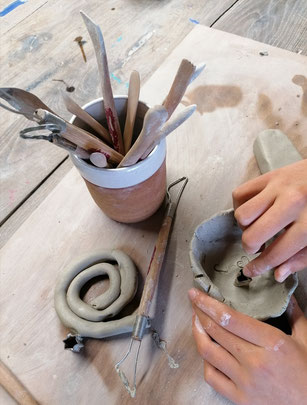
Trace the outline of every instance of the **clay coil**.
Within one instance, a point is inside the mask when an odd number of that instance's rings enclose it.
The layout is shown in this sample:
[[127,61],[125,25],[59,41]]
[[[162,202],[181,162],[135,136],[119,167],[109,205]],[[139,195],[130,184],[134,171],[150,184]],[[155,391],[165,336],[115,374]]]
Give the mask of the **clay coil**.
[[[134,264],[128,255],[119,250],[102,250],[78,259],[62,274],[58,280],[55,291],[55,307],[57,314],[64,325],[69,328],[72,333],[82,337],[101,338],[129,332],[131,333],[135,319],[135,313],[120,319],[112,320],[133,298],[137,289],[137,272]],[[94,299],[89,304],[81,300],[80,295],[82,287],[93,278],[101,275],[108,275],[110,282],[108,290]]]

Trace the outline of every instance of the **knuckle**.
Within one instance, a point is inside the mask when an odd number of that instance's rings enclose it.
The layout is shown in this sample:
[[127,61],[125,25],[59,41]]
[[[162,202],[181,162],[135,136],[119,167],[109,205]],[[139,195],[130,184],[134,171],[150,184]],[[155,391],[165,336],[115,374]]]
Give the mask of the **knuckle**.
[[242,205],[241,207],[237,208],[235,212],[234,211],[234,216],[237,221],[239,224],[244,226],[247,225],[247,221],[244,213],[242,207],[241,209]]
[[287,199],[288,205],[289,205],[295,208],[298,208],[305,205],[307,201],[307,188],[305,187],[300,187],[293,190],[291,191],[290,195],[288,195]]
[[242,237],[242,243],[245,250],[249,253],[254,253],[258,250],[259,244],[256,243],[255,239],[251,233],[247,230],[243,232]]
[[[267,365],[266,358],[260,354],[256,355],[258,356],[254,356],[249,360],[249,364],[251,371],[252,369],[252,375],[256,376],[258,375],[262,375],[266,372],[268,368]],[[253,385],[253,379],[251,379],[245,383],[250,387]]]
[[232,197],[233,201],[238,201],[241,195],[240,189],[238,188],[237,188],[233,190],[232,193]]

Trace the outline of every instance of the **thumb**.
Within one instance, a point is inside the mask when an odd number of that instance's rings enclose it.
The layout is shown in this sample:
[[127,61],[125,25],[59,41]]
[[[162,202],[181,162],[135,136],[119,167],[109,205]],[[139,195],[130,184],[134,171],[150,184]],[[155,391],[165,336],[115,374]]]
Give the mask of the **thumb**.
[[292,336],[297,339],[300,340],[306,341],[307,337],[307,320],[305,317],[303,312],[299,306],[295,297],[292,295],[288,306],[286,311],[287,315],[292,331]]

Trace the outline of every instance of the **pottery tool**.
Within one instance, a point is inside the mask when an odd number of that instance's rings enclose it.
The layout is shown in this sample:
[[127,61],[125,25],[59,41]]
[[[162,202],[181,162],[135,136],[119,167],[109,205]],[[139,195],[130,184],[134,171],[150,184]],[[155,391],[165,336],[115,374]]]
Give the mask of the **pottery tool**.
[[180,102],[189,84],[204,70],[205,64],[203,63],[197,66],[197,67],[189,61],[187,59],[183,59],[179,67],[171,87],[168,94],[163,102],[163,106],[165,107],[168,112],[168,117],[170,117]]
[[8,87],[10,88],[0,88],[0,98],[4,99],[8,103],[14,108],[12,109],[1,103],[0,106],[10,111],[15,113],[24,115],[28,119],[33,121],[33,115],[34,111],[40,108],[48,111],[52,113],[54,112],[36,96],[33,94],[24,90],[18,88],[14,88]]
[[114,102],[109,72],[106,51],[103,36],[100,27],[93,22],[85,13],[81,11],[81,15],[91,38],[95,52],[100,76],[105,113],[110,134],[115,150],[124,155],[124,149],[122,136],[118,118],[114,103]]
[[[58,126],[51,124],[47,124],[34,127],[30,127],[20,131],[20,137],[24,139],[39,140],[46,140],[63,149],[70,153],[73,153],[80,158],[89,160],[90,156],[89,152],[64,138],[59,135],[60,131]],[[41,131],[45,133],[48,131],[50,132],[49,135],[40,134]],[[39,134],[33,136],[34,132]],[[29,135],[30,132],[32,135]]]
[[[17,88],[0,88],[0,96],[11,105],[14,109],[1,105],[3,107],[15,113],[24,115],[28,119],[39,123],[40,124],[53,124],[58,126],[57,130],[55,131],[57,135],[60,135],[80,148],[92,151],[99,151],[105,153],[107,158],[113,162],[118,163],[122,160],[123,156],[107,145],[101,140],[92,134],[66,121],[57,115],[36,96],[33,94]],[[33,131],[32,127],[28,132]]]
[[167,119],[168,118],[168,114],[166,110],[163,106],[159,105],[149,109],[146,113],[144,118],[142,130],[137,139],[131,148],[120,163],[118,167],[130,166],[136,163],[151,144],[154,140],[157,132],[159,132],[161,128]]
[[104,168],[109,167],[106,156],[102,153],[98,152],[95,152],[91,154],[89,158],[92,164],[96,166],[97,167]]
[[110,135],[108,131],[97,121],[88,113],[84,110],[70,97],[66,94],[67,93],[62,92],[62,96],[67,110],[73,114],[87,124],[93,129],[95,130],[98,135],[100,135],[103,140],[109,144],[112,144],[112,140]]
[[21,405],[38,405],[38,403],[32,395],[26,388],[17,378],[7,366],[0,360],[0,383],[3,388],[10,394],[12,398],[14,398],[17,403]]
[[[141,299],[140,305],[137,311],[136,319],[133,328],[132,336],[128,350],[124,356],[115,366],[115,368],[131,397],[135,397],[136,391],[136,376],[138,359],[142,340],[150,319],[149,314],[151,304],[159,276],[160,271],[162,266],[172,224],[180,198],[188,181],[187,177],[182,177],[168,186],[167,193],[167,199],[168,203],[165,216],[162,224],[150,262]],[[133,345],[136,345],[136,353],[134,365],[133,385],[131,389],[129,382],[125,374],[120,368],[131,352]],[[182,182],[183,183],[176,197],[172,202],[170,192],[173,187]]]
[[47,111],[38,108],[34,114],[34,118],[40,125],[45,124],[52,124],[57,125],[61,136],[80,147],[88,151],[99,151],[105,154],[108,159],[114,163],[118,163],[122,160],[123,156],[110,147],[104,143],[94,135],[76,126],[65,121],[59,117]]
[[146,150],[141,157],[141,159],[145,159],[157,144],[168,135],[189,118],[194,112],[197,106],[195,104],[187,107],[177,114],[176,117],[166,122],[161,129],[160,132],[156,133],[152,143],[151,144]]
[[[61,273],[56,285],[54,299],[56,312],[62,323],[72,331],[68,335],[65,341],[65,348],[70,348],[72,351],[79,352],[84,345],[83,338],[87,337],[101,339],[105,337],[131,332],[135,321],[136,313],[120,318],[112,319],[134,298],[137,288],[138,281],[137,272],[134,264],[128,255],[118,249],[96,251],[76,259],[66,270]],[[108,276],[110,282],[108,290],[93,299],[88,303],[84,302],[80,297],[83,286],[91,280],[99,276],[104,276]]]
[[138,71],[133,71],[130,76],[128,94],[127,111],[123,137],[124,141],[124,145],[125,155],[129,150],[131,145],[133,133],[134,124],[138,105],[140,89],[140,77]]

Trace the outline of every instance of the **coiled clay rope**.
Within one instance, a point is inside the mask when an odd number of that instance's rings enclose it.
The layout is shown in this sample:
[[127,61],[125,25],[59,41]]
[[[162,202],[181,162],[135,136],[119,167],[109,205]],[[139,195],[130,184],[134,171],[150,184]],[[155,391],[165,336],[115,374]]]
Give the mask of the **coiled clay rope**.
[[[111,319],[123,309],[133,298],[137,289],[137,274],[135,266],[130,257],[120,250],[101,250],[80,258],[75,262],[62,274],[58,280],[55,291],[55,309],[62,323],[73,333],[82,337],[102,338],[132,331],[133,326],[135,319],[135,314],[130,315],[116,320]],[[104,275],[108,275],[110,281],[110,285],[108,290],[94,299],[88,304],[81,300],[80,296],[80,292],[82,288],[87,282],[95,277]]]

